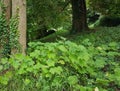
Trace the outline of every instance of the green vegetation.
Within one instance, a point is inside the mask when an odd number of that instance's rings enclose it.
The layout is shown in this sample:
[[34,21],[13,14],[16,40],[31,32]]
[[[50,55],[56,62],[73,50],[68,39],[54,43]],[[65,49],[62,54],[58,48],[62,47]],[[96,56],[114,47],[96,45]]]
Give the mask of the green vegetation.
[[0,0],[0,91],[120,91],[120,12],[119,8],[120,4],[120,0]]
[[95,11],[96,11],[102,14],[103,15],[112,15],[119,16],[120,14],[119,8],[120,2],[119,0],[89,0],[87,1],[88,3],[88,7]]
[[101,91],[116,91],[119,89],[120,85],[120,67],[119,69],[120,63],[119,64],[120,58],[120,26],[117,27],[107,28],[108,27],[100,28],[96,28],[96,32],[85,34],[87,33],[78,34],[73,36],[69,36],[71,40],[67,40],[68,36],[67,38],[62,38],[62,40],[57,42],[51,43],[46,42],[46,43],[37,42],[33,42],[29,43],[29,45],[28,54],[25,56],[21,54],[12,55],[10,59],[4,58],[0,61],[0,70],[3,74],[0,74],[0,91],[54,91],[92,91],[97,88]]
[[19,37],[18,28],[17,30],[18,26],[18,22],[19,24],[18,19],[18,15],[16,15],[12,17],[11,18],[8,22],[6,19],[5,10],[3,7],[2,14],[0,16],[0,59],[3,57],[8,57],[11,51],[11,49],[16,49],[16,51],[20,51],[20,45],[18,41]]

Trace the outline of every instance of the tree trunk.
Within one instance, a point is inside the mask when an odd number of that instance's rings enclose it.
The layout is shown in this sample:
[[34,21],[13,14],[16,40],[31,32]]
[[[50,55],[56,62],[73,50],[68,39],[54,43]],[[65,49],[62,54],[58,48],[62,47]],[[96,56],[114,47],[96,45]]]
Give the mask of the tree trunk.
[[72,10],[72,29],[71,33],[81,32],[81,31],[89,29],[88,28],[87,24],[86,11],[86,4],[85,0],[71,0]]
[[5,13],[7,22],[9,22],[9,21],[11,17],[11,0],[6,0],[2,1],[4,2],[6,8],[6,12]]
[[15,16],[18,12],[19,18],[19,23],[18,28],[20,36],[19,39],[19,43],[21,44],[22,52],[23,53],[25,54],[26,46],[26,0],[12,0],[12,16]]
[[[1,9],[0,12],[1,14],[5,14],[5,17],[4,18],[6,19],[6,23],[5,30],[7,26],[8,28],[10,17],[11,19],[11,0],[2,0],[1,3],[4,4],[5,8],[3,10],[3,6],[1,7],[0,8]],[[8,50],[7,51],[6,48],[9,49],[10,48],[9,43],[9,29],[6,30],[7,35],[2,38],[3,42],[4,40],[5,42],[6,43],[1,46],[0,44],[0,50],[4,50],[6,50],[6,51],[5,51],[6,53],[5,54],[7,58],[9,54],[10,54],[11,50]],[[4,30],[4,29],[3,28],[3,30]]]
[[[12,6],[11,7],[12,1],[10,0],[4,0],[3,2],[6,8],[5,9],[6,22],[8,26],[9,25],[11,16],[11,12]],[[6,57],[10,57],[9,56],[11,52],[11,49],[9,43],[9,39],[10,41],[9,36],[9,32],[10,30],[8,28],[8,35],[6,37],[6,44],[7,48],[9,48],[8,52],[6,53]]]

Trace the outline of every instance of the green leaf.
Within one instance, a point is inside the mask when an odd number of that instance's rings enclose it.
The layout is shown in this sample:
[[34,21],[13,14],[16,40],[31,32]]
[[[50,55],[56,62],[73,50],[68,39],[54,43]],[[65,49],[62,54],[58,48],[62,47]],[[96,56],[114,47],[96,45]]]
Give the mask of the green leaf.
[[64,60],[60,60],[57,62],[63,65],[65,64]]
[[59,48],[58,49],[63,52],[67,52],[67,48],[66,50],[65,46],[61,45],[57,47]]
[[68,79],[68,83],[71,85],[75,85],[78,81],[78,80],[77,76],[69,76]]
[[60,77],[55,77],[53,81],[52,82],[52,86],[61,86],[62,84],[61,85],[62,78]]
[[59,66],[57,67],[50,68],[49,72],[53,74],[57,73],[55,74],[61,74],[62,70],[63,71],[62,67]]
[[12,64],[15,69],[18,69],[21,64],[17,61],[14,61],[13,64]]
[[46,62],[49,67],[54,66],[55,66],[55,61],[48,60],[47,62]]
[[107,55],[110,56],[116,56],[116,55],[120,56],[120,53],[116,52],[108,52]]
[[27,67],[26,71],[31,72],[33,72],[34,68],[33,70],[33,67]]
[[25,74],[27,72],[22,68],[20,68],[17,73],[18,74]]
[[113,42],[109,43],[109,46],[112,47],[116,47],[117,45],[117,43],[116,42]]
[[105,63],[106,64],[105,60],[106,62],[106,58],[101,57],[97,57],[95,63],[95,67],[99,67],[100,68],[104,67]]
[[24,82],[25,85],[27,85],[32,81],[29,79],[25,79]]
[[80,86],[80,91],[87,91],[86,87]]
[[41,66],[43,66],[39,63],[36,64],[32,67],[36,70],[40,69]]
[[6,64],[8,61],[8,59],[6,58],[3,59],[2,58],[0,62],[3,64]]
[[8,82],[12,76],[12,72],[7,72],[7,73],[1,76],[0,77],[0,83],[1,83],[5,85],[9,84],[8,83]]
[[3,66],[1,64],[0,66],[0,71],[4,70],[3,69]]
[[0,83],[4,84],[2,85],[7,85],[9,80],[9,78],[8,77],[0,76]]
[[109,80],[104,79],[100,79],[98,78],[97,77],[96,82],[100,85],[108,86],[109,84]]
[[95,87],[94,91],[99,91],[98,87]]
[[56,56],[55,53],[48,53],[47,57],[48,55],[48,58],[53,58],[53,60]]
[[73,62],[71,63],[76,63],[76,60],[78,63],[78,56],[74,55],[69,55],[69,59]]
[[86,52],[81,52],[78,57],[80,59],[82,59],[86,61],[89,60],[90,57],[88,53]]

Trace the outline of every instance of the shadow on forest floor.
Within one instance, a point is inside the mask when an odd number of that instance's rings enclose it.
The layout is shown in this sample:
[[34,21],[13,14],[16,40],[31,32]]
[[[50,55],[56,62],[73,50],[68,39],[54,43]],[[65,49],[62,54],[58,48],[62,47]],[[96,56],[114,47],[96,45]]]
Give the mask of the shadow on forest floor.
[[65,31],[58,31],[53,34],[50,35],[43,38],[39,40],[35,40],[37,41],[44,42],[55,42],[62,39],[60,38],[63,37],[67,39],[68,40],[74,41],[74,42],[88,38],[88,39],[91,38],[90,36],[96,37],[94,36],[98,37],[97,36],[101,37],[100,36],[102,37],[100,38],[110,36],[115,36],[113,35],[120,36],[118,34],[120,33],[116,33],[120,31],[120,26],[117,27],[97,27],[93,29],[91,29],[88,31],[83,32],[75,34],[70,34],[69,31],[65,30],[67,31],[63,30]]

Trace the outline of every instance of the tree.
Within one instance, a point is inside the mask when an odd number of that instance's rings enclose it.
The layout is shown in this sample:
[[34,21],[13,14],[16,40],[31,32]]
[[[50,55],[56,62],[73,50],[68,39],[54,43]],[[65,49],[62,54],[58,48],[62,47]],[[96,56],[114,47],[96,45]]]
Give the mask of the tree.
[[18,30],[20,35],[19,38],[19,43],[21,44],[22,52],[23,53],[25,53],[26,47],[26,0],[12,0],[12,16],[16,16],[14,15],[18,14],[19,18]]
[[1,12],[0,17],[0,24],[1,22],[0,27],[0,51],[1,49],[0,54],[2,53],[2,55],[7,56],[7,58],[10,53],[11,52],[9,42],[10,38],[9,40],[9,34],[10,30],[9,25],[10,22],[9,21],[11,17],[11,0],[1,0],[0,3],[0,9],[1,7],[0,14]]
[[[34,35],[36,35],[40,33],[41,29],[43,29],[43,26],[46,26],[48,28],[56,28],[56,29],[60,27],[70,26],[71,20],[71,15],[73,16],[72,19],[72,29],[71,33],[76,32],[81,32],[82,30],[86,30],[88,29],[86,15],[86,1],[84,0],[49,0],[41,1],[37,0],[33,1],[33,0],[30,1],[28,0],[28,25],[31,31],[28,31],[28,32],[32,38],[34,33]],[[38,32],[34,31],[36,30],[40,30]],[[71,8],[73,12],[71,14]],[[32,34],[32,37],[31,34],[29,32],[33,33]],[[71,1],[71,6],[70,4]],[[72,9],[71,7],[72,4]],[[34,17],[35,16],[37,17]]]
[[9,22],[9,21],[11,17],[11,2],[13,1],[9,0],[4,0],[3,2],[5,6],[6,10],[5,13],[7,22]]
[[[1,32],[0,39],[0,45],[1,53],[5,56],[9,57],[9,54],[13,54],[19,51],[19,47],[21,48],[21,52],[24,53],[25,53],[26,47],[26,0],[1,0],[0,3],[1,12],[0,13],[1,13],[0,17],[1,22],[0,27],[0,34]],[[20,47],[19,45],[20,43]]]
[[72,31],[70,32],[76,32],[74,33],[79,32],[80,32],[84,30],[87,30],[88,29],[86,15],[86,4],[85,0],[71,0],[72,10]]

